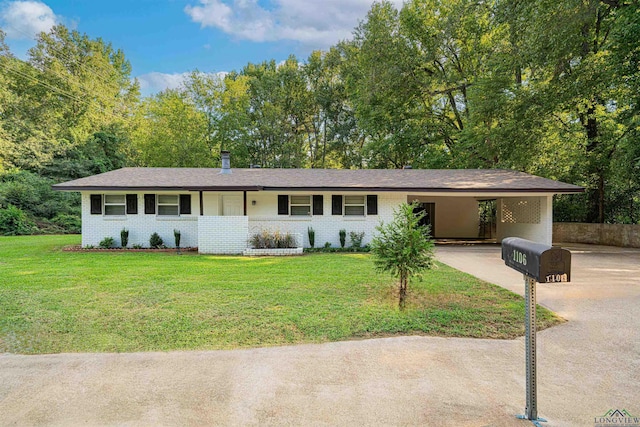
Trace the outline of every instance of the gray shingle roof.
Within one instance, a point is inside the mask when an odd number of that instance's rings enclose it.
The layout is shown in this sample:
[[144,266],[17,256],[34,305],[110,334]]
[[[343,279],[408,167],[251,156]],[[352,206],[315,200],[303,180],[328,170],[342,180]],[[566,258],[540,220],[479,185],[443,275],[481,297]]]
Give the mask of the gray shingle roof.
[[413,169],[397,170],[387,169],[353,170],[319,169],[233,169],[231,174],[221,174],[220,169],[208,168],[125,168],[54,185],[55,190],[83,191],[102,190],[203,190],[215,191],[246,190],[300,190],[317,191],[330,190],[452,192],[525,192],[577,193],[585,190],[581,187],[515,171],[498,169]]

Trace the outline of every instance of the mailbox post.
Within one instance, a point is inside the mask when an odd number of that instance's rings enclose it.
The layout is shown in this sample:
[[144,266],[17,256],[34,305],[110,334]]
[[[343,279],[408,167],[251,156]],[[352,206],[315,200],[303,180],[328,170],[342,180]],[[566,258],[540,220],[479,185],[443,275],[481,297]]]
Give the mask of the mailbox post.
[[571,254],[568,250],[537,243],[519,238],[512,237],[503,239],[502,244],[502,258],[507,266],[523,273],[525,285],[525,341],[526,363],[526,401],[525,414],[516,417],[530,420],[537,426],[546,420],[537,416],[536,345],[536,282],[548,283],[563,282],[569,282],[571,271]]

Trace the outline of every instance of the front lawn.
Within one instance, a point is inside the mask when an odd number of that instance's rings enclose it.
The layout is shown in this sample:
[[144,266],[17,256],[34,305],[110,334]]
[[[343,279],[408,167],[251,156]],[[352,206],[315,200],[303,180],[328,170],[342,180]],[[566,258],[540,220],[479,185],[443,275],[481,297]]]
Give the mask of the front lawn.
[[[168,350],[219,349],[330,341],[409,334],[468,337],[511,338],[524,334],[524,303],[517,295],[441,264],[421,281],[410,283],[407,309],[403,313],[397,309],[396,286],[390,277],[376,273],[369,254],[312,254],[299,257],[265,258],[229,257],[188,254],[179,256],[173,253],[63,252],[60,247],[79,243],[80,236],[29,236],[25,237],[0,237],[0,353],[117,352]],[[538,307],[539,328],[544,328],[562,321],[548,310]]]

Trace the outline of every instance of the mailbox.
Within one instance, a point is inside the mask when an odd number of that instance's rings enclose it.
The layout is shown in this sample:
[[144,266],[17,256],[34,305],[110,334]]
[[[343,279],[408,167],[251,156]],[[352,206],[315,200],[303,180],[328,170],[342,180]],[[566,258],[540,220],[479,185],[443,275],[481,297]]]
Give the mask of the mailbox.
[[533,242],[525,239],[513,237],[502,239],[502,257],[506,265],[532,278],[541,283],[570,282],[571,264],[571,254],[568,250],[543,244]]

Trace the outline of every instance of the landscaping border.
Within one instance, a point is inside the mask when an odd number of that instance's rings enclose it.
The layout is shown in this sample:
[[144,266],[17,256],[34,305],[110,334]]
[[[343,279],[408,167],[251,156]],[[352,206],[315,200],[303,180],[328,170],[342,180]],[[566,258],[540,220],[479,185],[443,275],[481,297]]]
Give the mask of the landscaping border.
[[66,246],[62,248],[63,251],[72,252],[178,252],[176,251],[185,252],[198,252],[198,247],[176,248],[84,248],[79,245],[72,245],[70,246]]

